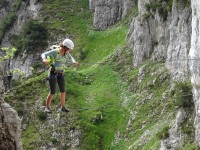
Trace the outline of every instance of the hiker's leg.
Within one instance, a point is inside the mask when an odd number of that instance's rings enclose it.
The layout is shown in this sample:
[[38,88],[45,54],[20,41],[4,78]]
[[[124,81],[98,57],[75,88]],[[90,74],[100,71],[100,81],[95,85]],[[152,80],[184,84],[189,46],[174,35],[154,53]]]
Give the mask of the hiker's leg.
[[50,109],[52,99],[54,95],[54,94],[49,93],[48,97],[47,95],[46,108]]
[[61,108],[62,107],[66,106],[65,105],[65,92],[64,92],[60,93]]
[[49,110],[50,108],[51,102],[56,90],[56,80],[57,80],[55,76],[50,74],[49,78],[50,92],[47,97],[46,106]]
[[64,76],[62,75],[60,76],[58,76],[57,79],[58,84],[60,92],[60,97],[61,107],[64,107],[65,105],[65,83]]

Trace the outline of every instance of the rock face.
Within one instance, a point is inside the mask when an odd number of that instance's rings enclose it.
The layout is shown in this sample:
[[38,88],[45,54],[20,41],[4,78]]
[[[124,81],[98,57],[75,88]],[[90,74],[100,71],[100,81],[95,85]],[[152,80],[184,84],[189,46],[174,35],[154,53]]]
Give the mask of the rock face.
[[21,132],[21,120],[18,116],[16,111],[9,105],[3,101],[2,97],[2,93],[4,92],[2,80],[1,79],[0,88],[0,119],[1,117],[0,124],[0,149],[3,150],[22,150]]
[[[11,29],[6,32],[4,37],[2,41],[2,45],[0,44],[1,47],[12,47],[11,42],[9,41],[11,41],[10,37],[14,35],[19,35],[23,26],[28,19],[34,19],[38,17],[38,14],[42,6],[40,3],[37,3],[37,0],[32,0],[28,1],[22,1],[19,9],[17,13],[17,19],[14,23]],[[23,62],[21,58],[17,58],[17,60],[10,60],[10,61],[5,63],[4,65],[7,70],[18,69],[26,75],[24,76],[28,76],[30,75],[32,71],[30,68],[31,65],[34,59],[34,56],[30,55],[28,56],[22,56],[27,59],[24,61]],[[0,8],[0,19],[8,12],[12,10],[12,6],[15,1],[13,0],[6,0],[6,7],[4,7]]]
[[[191,34],[192,30],[191,26],[192,18],[192,10],[190,5],[183,7],[180,1],[174,0],[173,2],[171,11],[169,11],[164,13],[158,10],[147,10],[147,5],[153,2],[152,0],[146,1],[138,0],[138,6],[139,14],[135,19],[134,17],[130,27],[128,37],[128,41],[129,45],[132,49],[133,53],[133,65],[136,67],[143,63],[144,60],[161,61],[165,63],[165,65],[170,71],[174,80],[176,81],[185,80],[188,75],[189,77],[189,52],[191,44]],[[179,128],[180,123],[177,122],[181,119],[181,123],[185,119],[178,116],[185,113],[183,111],[179,111],[176,118],[174,126],[169,130],[170,137],[166,140],[161,142],[161,149],[166,149],[166,147],[177,148],[181,146],[183,141],[183,137]],[[162,2],[161,6],[162,10],[169,4]],[[199,131],[198,133],[195,135],[199,135]]]
[[182,138],[183,134],[180,129],[179,129],[181,125],[186,117],[186,113],[184,109],[182,108],[180,109],[179,109],[175,120],[172,127],[169,131],[169,138],[166,139],[161,142],[161,145],[160,150],[172,149],[176,149],[180,147],[183,143],[183,142]]
[[[28,19],[33,18],[33,19],[38,17],[38,13],[42,7],[43,6],[39,3],[35,3],[38,1],[36,0],[31,0],[26,2],[22,1],[21,4],[21,5],[18,12],[17,13],[18,18],[17,19],[12,28],[6,33],[2,42],[3,43],[2,46],[10,47],[11,46],[10,39],[9,39],[11,35],[19,35],[20,32],[24,24]],[[8,6],[7,4],[7,9],[5,10],[5,8],[0,9],[0,17],[4,15],[2,14],[5,13],[8,8],[8,12],[12,7],[13,3],[15,2],[14,0],[10,0],[9,4]]]
[[[161,61],[165,63],[165,65],[171,72],[173,80],[184,80],[191,74],[191,81],[193,85],[193,92],[196,111],[195,124],[196,131],[195,135],[197,143],[200,147],[200,67],[200,36],[199,32],[200,28],[199,24],[200,20],[200,2],[197,0],[191,0],[191,6],[189,2],[186,6],[185,1],[179,0],[173,0],[172,6],[170,6],[171,10],[166,9],[169,5],[168,1],[163,1],[161,5],[160,9],[147,8],[147,4],[152,4],[156,0],[138,0],[138,16],[132,19],[127,38],[129,47],[132,49],[133,65],[137,67],[142,64],[144,60]],[[133,7],[134,1],[129,1],[124,0],[120,1],[114,0],[105,1],[101,0],[96,1],[90,0],[90,8],[94,13],[94,20],[93,24],[96,29],[104,29],[115,23],[124,17],[124,16],[129,8],[124,5],[130,2]],[[183,111],[179,111],[174,126],[170,131],[170,137],[167,142],[163,140],[161,149],[165,149],[167,145],[175,148],[180,146],[182,141],[180,131],[178,131],[179,119],[183,120],[185,119],[178,116],[185,113]]]
[[[158,60],[166,62],[166,67],[170,69],[173,74],[175,78],[180,78],[178,77],[183,76],[188,73],[189,69],[188,68],[188,63],[187,59],[190,46],[191,26],[191,7],[182,8],[182,6],[176,5],[178,2],[174,1],[171,12],[165,12],[166,17],[158,11],[152,12],[154,11],[147,11],[145,5],[153,1],[138,1],[138,5],[139,15],[135,18],[133,20],[131,24],[128,36],[128,40],[129,44],[133,51],[134,56],[133,63],[135,67],[141,64],[143,60],[149,59],[152,60]],[[162,5],[163,9],[167,4],[163,2]]]
[[124,19],[128,12],[134,4],[136,2],[132,0],[89,0],[90,8],[94,13],[94,17],[93,26],[97,29],[105,29],[110,26],[123,19]]
[[192,29],[191,44],[190,53],[189,55],[191,59],[190,63],[191,77],[191,81],[193,85],[193,97],[195,105],[195,114],[196,112],[195,121],[195,127],[196,131],[195,134],[196,142],[197,140],[199,147],[200,145],[200,67],[199,69],[200,63],[200,50],[199,52],[200,44],[200,32],[199,34],[200,28],[199,24],[200,20],[200,1],[196,0],[192,0],[191,2],[192,10]]

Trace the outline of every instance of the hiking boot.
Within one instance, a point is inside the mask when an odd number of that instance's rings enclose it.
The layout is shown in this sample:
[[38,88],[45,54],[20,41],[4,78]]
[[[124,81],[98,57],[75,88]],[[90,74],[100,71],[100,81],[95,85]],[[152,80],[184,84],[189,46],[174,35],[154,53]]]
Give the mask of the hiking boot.
[[65,108],[67,107],[62,107],[61,110],[63,112],[69,112],[69,109]]
[[50,109],[46,108],[45,108],[44,112],[48,113],[52,113],[52,111]]

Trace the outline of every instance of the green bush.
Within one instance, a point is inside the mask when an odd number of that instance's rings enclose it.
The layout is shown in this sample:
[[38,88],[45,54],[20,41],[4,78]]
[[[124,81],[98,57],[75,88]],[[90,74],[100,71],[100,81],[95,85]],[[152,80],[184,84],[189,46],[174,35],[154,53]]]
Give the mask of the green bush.
[[150,13],[151,11],[156,12],[157,9],[158,11],[158,12],[163,19],[163,21],[166,21],[168,16],[168,12],[170,12],[172,8],[173,2],[173,0],[163,0],[166,2],[166,6],[164,7],[163,8],[162,4],[160,0],[155,0],[151,2],[146,4],[145,5],[146,10]]
[[192,87],[191,83],[187,82],[177,82],[175,85],[175,89],[174,93],[175,99],[176,99],[175,104],[177,107],[190,108],[193,106],[194,106],[193,100]]
[[6,0],[0,0],[0,8],[6,5]]
[[18,11],[21,5],[22,0],[16,0],[14,4],[13,2],[12,8],[13,6],[14,11]]
[[145,4],[145,7],[147,11],[150,11],[151,10],[155,12],[156,10],[157,9],[163,6],[161,4],[159,1],[153,1],[150,3]]
[[48,33],[47,30],[44,25],[39,22],[35,21],[28,21],[24,26],[21,35],[18,37],[13,38],[13,43],[17,49],[15,56],[17,56],[21,55],[25,52],[27,54],[32,54],[36,53],[45,49],[48,44],[47,41],[48,37]]
[[51,140],[54,145],[58,144],[58,142],[59,142],[57,138],[51,138]]
[[169,137],[169,132],[168,132],[170,128],[171,127],[168,126],[164,127],[161,131],[157,133],[157,136],[160,140],[165,139]]
[[47,119],[47,114],[44,112],[37,112],[37,116],[40,121],[43,121]]
[[13,24],[17,17],[15,13],[13,12],[9,12],[11,13],[7,13],[7,14],[0,22],[0,43],[1,43],[5,33],[6,33],[6,31],[10,29],[10,26],[11,28]]
[[[195,130],[193,124],[194,123],[188,120],[190,119],[185,120],[181,125],[181,128],[183,132],[183,133],[187,134],[190,138],[194,137]],[[193,119],[192,121],[194,121]]]

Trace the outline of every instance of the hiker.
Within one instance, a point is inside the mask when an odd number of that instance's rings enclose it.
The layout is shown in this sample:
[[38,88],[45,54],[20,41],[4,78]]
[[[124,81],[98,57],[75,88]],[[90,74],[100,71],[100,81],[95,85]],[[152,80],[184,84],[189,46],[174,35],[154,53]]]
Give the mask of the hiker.
[[45,112],[50,113],[51,113],[51,109],[50,108],[51,102],[56,90],[56,82],[57,82],[59,87],[60,93],[61,111],[65,112],[69,112],[69,111],[65,106],[65,90],[64,71],[64,67],[66,62],[66,58],[68,58],[73,64],[78,65],[78,64],[70,54],[70,52],[74,47],[74,42],[69,39],[65,39],[59,46],[58,48],[55,48],[50,51],[46,52],[44,52],[41,56],[43,60],[43,63],[46,64],[50,65],[48,77],[50,88],[50,92],[47,97],[46,104]]

